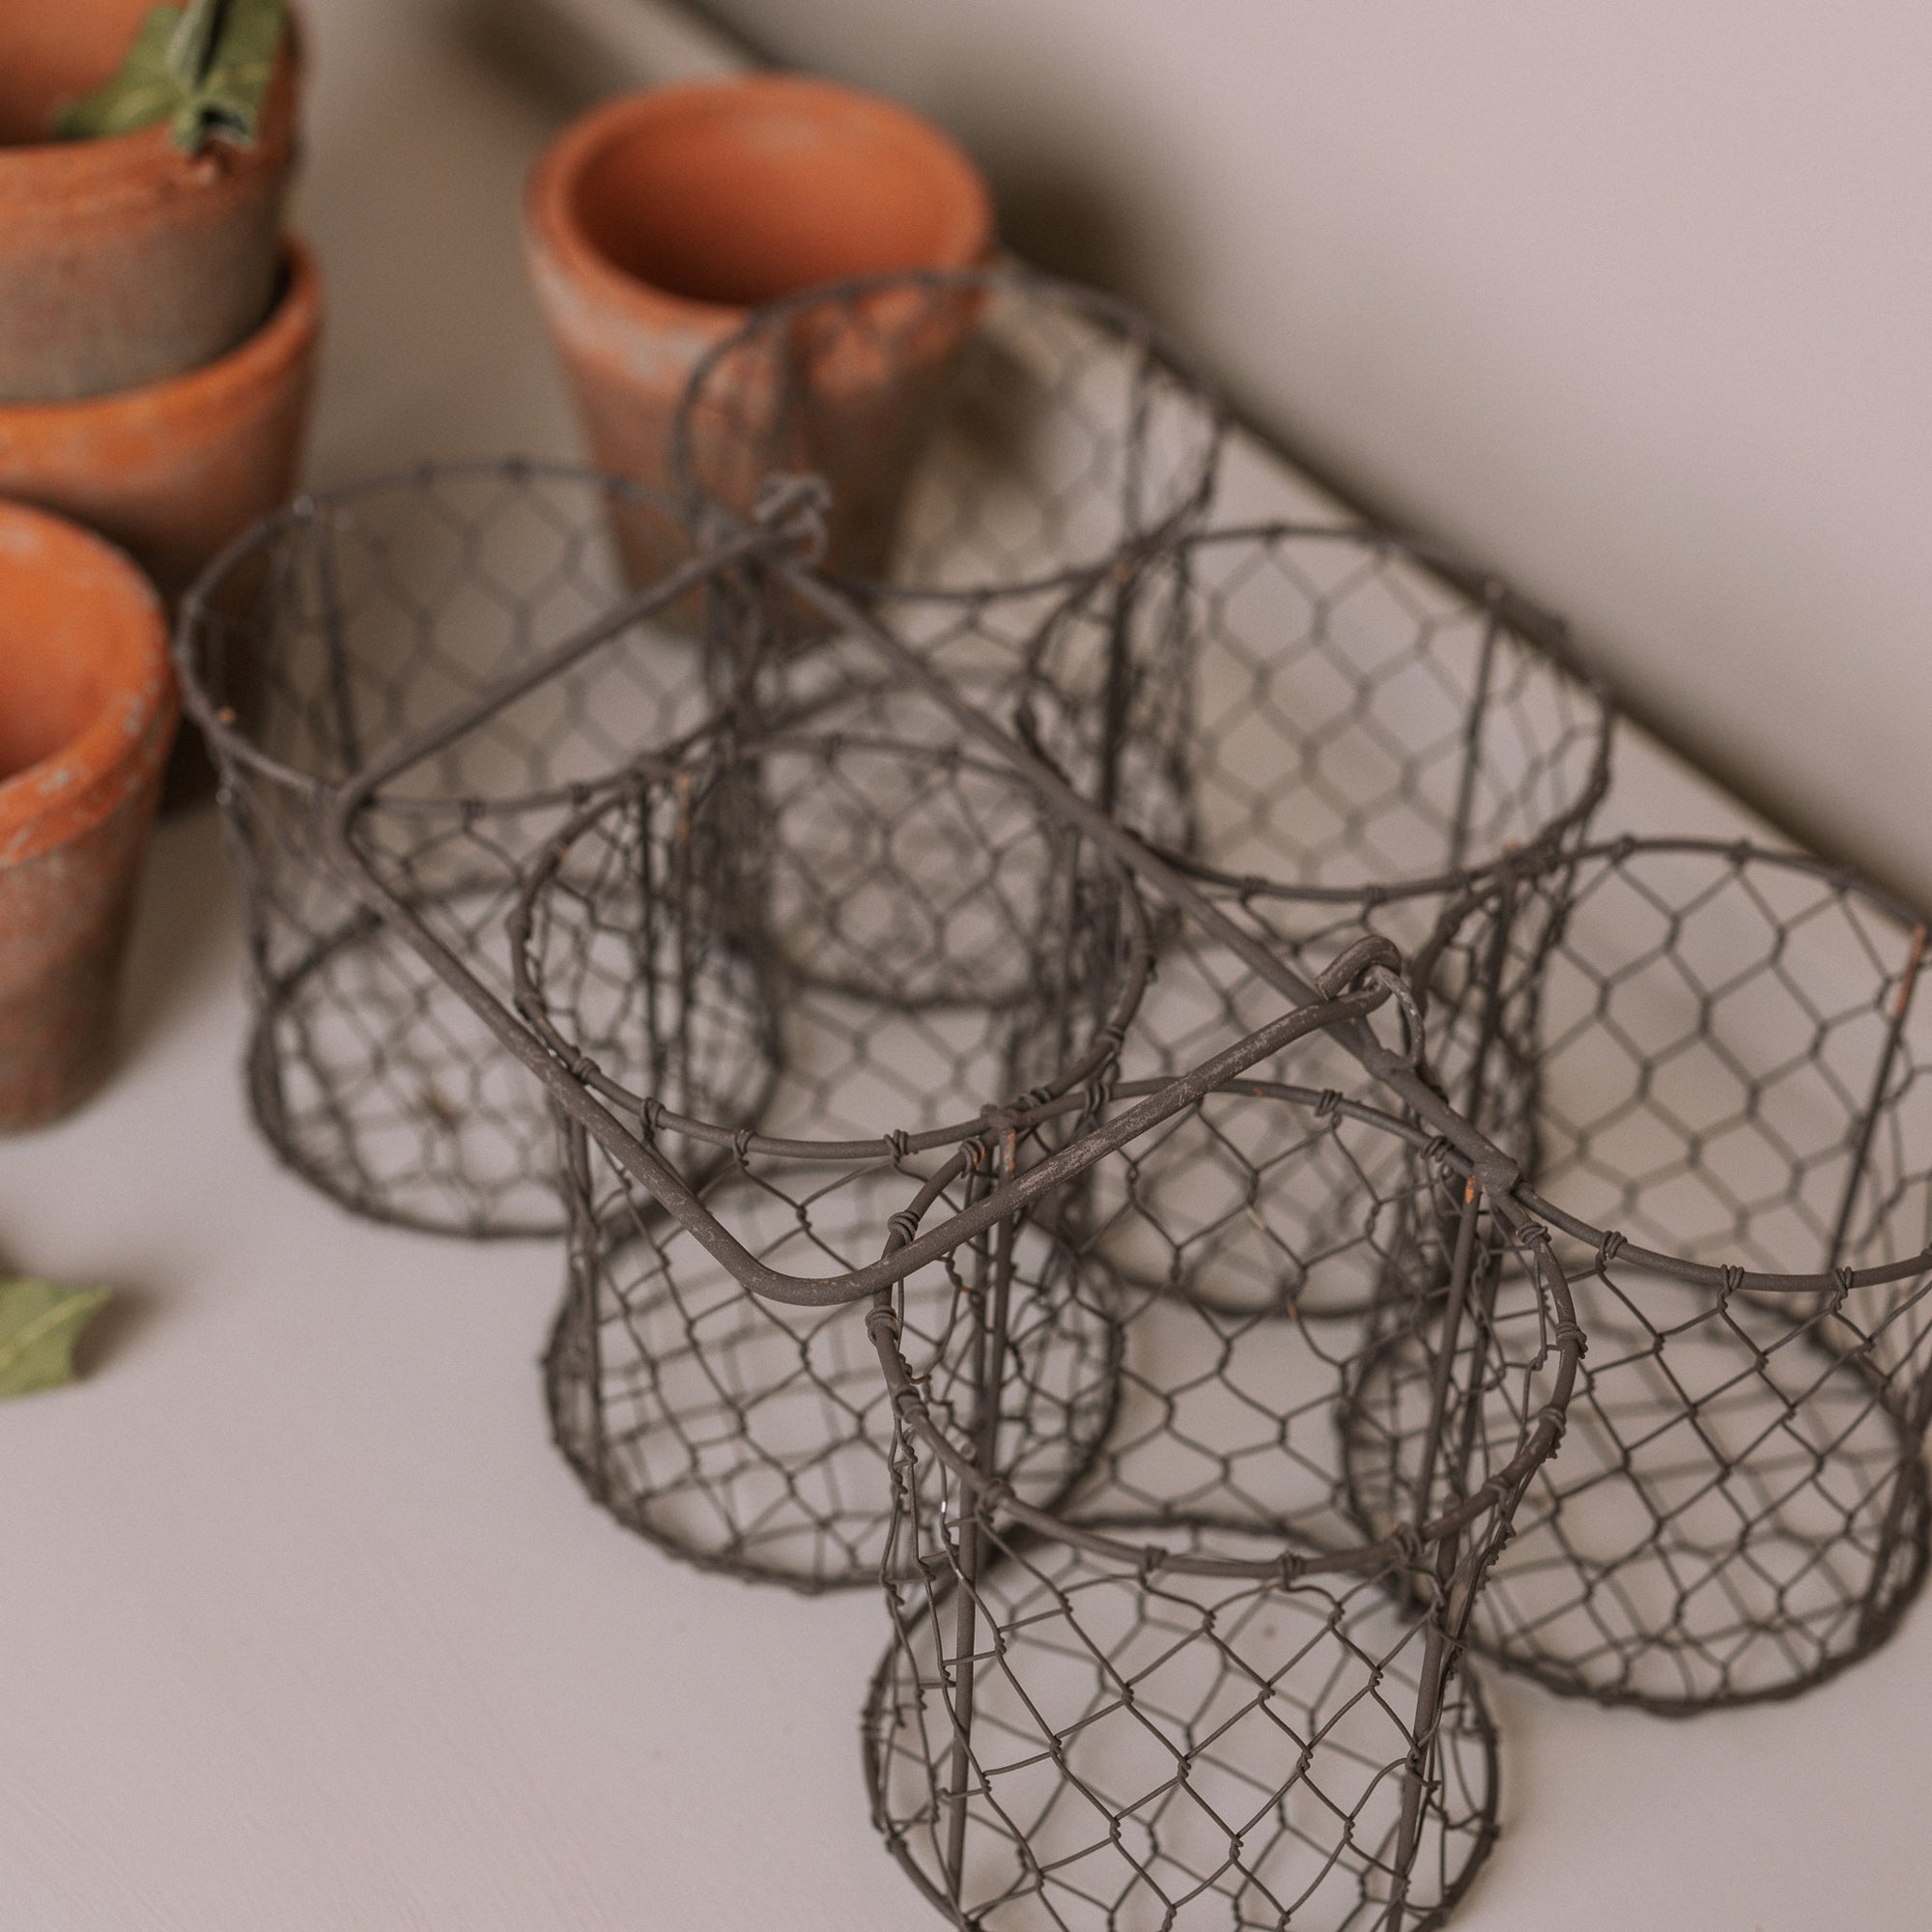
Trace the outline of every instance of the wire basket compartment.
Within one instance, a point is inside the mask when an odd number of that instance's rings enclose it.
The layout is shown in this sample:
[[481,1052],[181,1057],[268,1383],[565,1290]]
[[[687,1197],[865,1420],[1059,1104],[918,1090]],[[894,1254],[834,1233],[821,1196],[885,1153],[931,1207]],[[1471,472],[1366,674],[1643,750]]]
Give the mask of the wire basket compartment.
[[[1239,1080],[1211,1091],[1109,1157],[1141,1166],[1163,1137],[1199,1130],[1237,1146],[1268,1112],[1295,1117],[1269,1138],[1295,1151],[1257,1165],[1243,1213],[1270,1230],[1283,1269],[1345,1278],[1315,1290],[1315,1300],[1378,1305],[1378,1335],[1358,1321],[1282,1322],[1208,1280],[1230,1263],[1213,1232],[1166,1227],[1161,1195],[1131,1182],[1115,1192],[1171,1251],[1165,1287],[1125,1283],[1103,1263],[1086,1199],[1032,1207],[1086,1262],[1082,1282],[1122,1328],[1122,1397],[1108,1441],[1066,1501],[1043,1511],[987,1473],[970,1403],[932,1406],[897,1347],[898,1312],[882,1294],[871,1321],[898,1417],[896,1511],[887,1590],[894,1635],[867,1707],[867,1764],[877,1823],[923,1893],[956,1924],[991,1927],[1407,1927],[1436,1923],[1465,1889],[1495,1833],[1495,1736],[1461,1654],[1468,1618],[1518,1496],[1556,1441],[1579,1346],[1560,1275],[1525,1216],[1491,1202],[1451,1153],[1387,1114],[1301,1087]],[[1400,1339],[1402,1360],[1432,1406],[1431,1461],[1413,1515],[1377,1541],[1363,1542],[1340,1473],[1339,1439],[1393,1419],[1388,1390],[1364,1373]],[[1406,1171],[1408,1183],[1316,1242],[1293,1182],[1300,1162],[1317,1193],[1347,1164],[1361,1201],[1375,1172]],[[977,1297],[979,1422],[995,1412],[1007,1362],[1001,1256],[1017,1252],[1018,1231],[1001,1227],[989,1293]],[[1508,1330],[1490,1320],[1491,1287],[1503,1256],[1534,1269],[1546,1293],[1542,1323]],[[1513,1445],[1471,1420],[1505,1390],[1521,1422]],[[1413,1159],[1391,1165],[1371,1144],[1389,1134]]]
[[[521,1009],[554,1052],[685,1172],[705,1225],[724,1225],[762,1265],[804,1275],[863,1265],[933,1163],[976,1129],[982,1109],[1097,1068],[1139,991],[1146,964],[1110,914],[1078,838],[1052,825],[1023,782],[995,765],[878,741],[782,737],[728,748],[705,769],[640,780],[581,818],[532,871],[516,932]],[[890,1415],[857,1307],[791,1307],[759,1298],[582,1122],[565,1119],[572,1284],[547,1366],[557,1438],[596,1497],[632,1527],[705,1565],[816,1589],[874,1580],[884,1550]],[[1054,1496],[1085,1463],[1114,1404],[1113,1329],[1067,1289],[1065,1246],[1041,1231],[1026,1256],[1019,1355],[1028,1366],[1001,1435],[1000,1463],[1028,1493]],[[773,782],[784,789],[906,791],[916,808],[881,824],[864,865],[849,871],[819,838],[793,849],[785,835],[814,824],[810,808],[770,812]],[[773,1077],[735,1114],[690,1107],[688,1064],[718,1061],[721,1035],[742,1034],[730,990],[753,982],[771,990],[764,1024]],[[957,1373],[965,1257],[944,1257],[904,1284],[905,1309],[935,1401]],[[838,985],[792,978],[776,932],[807,891],[844,943]],[[925,982],[937,963],[971,964],[980,999],[935,1006]]]
[[[577,638],[603,641],[524,696],[418,759],[384,791],[380,816],[386,862],[406,896],[453,947],[489,958],[514,893],[517,864],[551,836],[597,780],[696,728],[728,692],[731,647],[670,633],[623,592],[605,530],[608,505],[640,498],[632,486],[565,467],[518,462],[440,466],[298,501],[247,535],[213,565],[186,605],[177,651],[185,691],[221,764],[223,819],[245,904],[256,1012],[247,1059],[249,1093],[259,1125],[284,1159],[323,1190],[369,1217],[467,1236],[559,1232],[554,1136],[541,1092],[334,871],[325,836],[329,811],[347,790]],[[723,567],[692,576],[721,639],[740,637]]]
[[1560,1689],[1673,1712],[1788,1694],[1825,1678],[1883,1641],[1924,1578],[1927,1530],[1923,1448],[1932,1378],[1932,1092],[1920,979],[1926,927],[1912,911],[1801,855],[1693,840],[1628,839],[1496,879],[1444,926],[1436,983],[1462,987],[1461,1009],[1431,1024],[1482,1036],[1489,1060],[1515,1059],[1534,1071],[1524,1201],[1555,1230],[1591,1348],[1563,1457],[1533,1484],[1485,1603],[1479,1636],[1502,1658]]

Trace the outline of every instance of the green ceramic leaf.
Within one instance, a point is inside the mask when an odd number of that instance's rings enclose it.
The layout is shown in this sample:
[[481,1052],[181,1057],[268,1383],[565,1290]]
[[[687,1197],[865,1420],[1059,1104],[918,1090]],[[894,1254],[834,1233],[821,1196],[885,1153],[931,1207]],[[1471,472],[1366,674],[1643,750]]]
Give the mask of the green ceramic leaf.
[[57,114],[54,131],[62,138],[82,139],[128,132],[167,121],[179,148],[194,153],[216,137],[243,147],[252,143],[286,19],[287,0],[189,0],[187,7],[156,6],[146,15],[122,69],[99,89]]
[[67,1383],[73,1379],[72,1350],[81,1332],[109,1296],[107,1290],[78,1290],[34,1279],[0,1280],[0,1397],[20,1395]]

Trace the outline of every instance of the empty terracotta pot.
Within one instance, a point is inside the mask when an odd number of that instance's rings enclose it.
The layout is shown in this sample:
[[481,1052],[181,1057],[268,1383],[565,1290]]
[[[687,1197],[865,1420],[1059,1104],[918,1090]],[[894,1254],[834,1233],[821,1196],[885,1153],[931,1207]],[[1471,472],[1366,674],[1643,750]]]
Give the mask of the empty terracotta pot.
[[125,555],[88,530],[23,505],[0,502],[0,1132],[36,1126],[69,1112],[96,1088],[111,1065],[114,1009],[136,876],[179,712],[162,607],[152,586]]
[[[764,75],[658,90],[614,100],[572,125],[539,161],[526,198],[526,236],[537,294],[599,466],[663,488],[671,485],[668,440],[679,398],[701,356],[741,327],[752,306],[828,282],[898,270],[967,268],[984,258],[994,235],[990,194],[973,162],[937,128],[889,101],[846,88],[798,76]],[[838,517],[840,503],[889,504],[978,307],[970,296],[926,305],[910,335],[901,315],[856,311],[836,337],[793,346],[810,364],[803,386],[794,361],[778,382],[768,356],[735,358],[702,436],[743,442],[745,461],[717,446],[703,453],[707,476],[743,474],[744,510],[776,446],[762,399],[807,394],[811,402],[782,439],[784,466],[825,474],[836,503],[827,565],[856,575],[876,575],[891,538],[890,516]],[[678,531],[635,518],[617,529],[633,579],[645,582],[684,554]],[[902,289],[881,300],[907,306]]]
[[198,156],[181,153],[164,124],[123,135],[69,142],[50,139],[53,111],[110,77],[128,51],[152,0],[20,0],[0,11],[0,401],[59,401],[122,390],[198,367],[228,352],[259,327],[273,299],[278,268],[280,215],[295,151],[298,65],[293,34],[288,34],[252,147],[214,144]]

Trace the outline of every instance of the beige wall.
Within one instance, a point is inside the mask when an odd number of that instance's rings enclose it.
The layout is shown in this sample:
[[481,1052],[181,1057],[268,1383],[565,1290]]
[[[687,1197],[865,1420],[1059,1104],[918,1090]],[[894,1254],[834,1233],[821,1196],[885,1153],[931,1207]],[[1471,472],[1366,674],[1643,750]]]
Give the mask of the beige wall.
[[1024,246],[1133,292],[1201,346],[1249,406],[1376,507],[1479,554],[1565,612],[1635,706],[1788,824],[1932,898],[1932,11],[1919,0],[713,0],[712,8],[776,54],[900,93],[954,126],[992,165]]

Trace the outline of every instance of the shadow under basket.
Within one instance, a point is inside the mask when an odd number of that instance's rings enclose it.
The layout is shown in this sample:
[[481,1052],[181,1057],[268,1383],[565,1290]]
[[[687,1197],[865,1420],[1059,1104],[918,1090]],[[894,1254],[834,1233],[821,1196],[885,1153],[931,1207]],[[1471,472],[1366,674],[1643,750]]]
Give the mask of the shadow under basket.
[[[1246,1202],[1222,1227],[1171,1226],[1173,1202],[1133,1180],[1034,1208],[1082,1264],[1077,1280],[1122,1327],[1121,1392],[1112,1427],[1081,1484],[1058,1506],[1041,1507],[986,1474],[982,1445],[1015,1366],[1002,1284],[1024,1249],[1025,1224],[996,1230],[970,1391],[935,1405],[900,1347],[900,1315],[889,1294],[875,1302],[870,1328],[894,1401],[895,1502],[885,1585],[892,1635],[866,1711],[866,1767],[877,1827],[920,1891],[952,1923],[984,1932],[1120,1932],[1120,1928],[1406,1932],[1440,1923],[1468,1887],[1496,1835],[1497,1738],[1463,1655],[1465,1633],[1517,1500],[1554,1446],[1579,1349],[1561,1277],[1527,1218],[1491,1203],[1442,1145],[1378,1109],[1279,1082],[1231,1082],[1108,1157],[1146,1168],[1163,1132],[1269,1145]],[[1364,1542],[1340,1475],[1340,1437],[1379,1434],[1416,1398],[1430,1407],[1429,1463],[1408,1520]],[[1159,1287],[1129,1282],[1107,1268],[1094,1197],[1168,1238],[1169,1279]],[[1505,1256],[1538,1274],[1545,1321],[1504,1330],[1488,1320],[1488,1283]],[[1403,1172],[1351,1225],[1337,1226],[1320,1205],[1340,1161],[1361,1176]],[[1473,1427],[1487,1393],[1507,1389],[1520,1419],[1514,1442]],[[1349,1319],[1276,1320],[1305,1286],[1314,1304],[1350,1306]],[[1251,1294],[1260,1247],[1297,1289]],[[1402,1364],[1399,1391],[1365,1376],[1384,1353]],[[1229,1238],[1237,1218],[1260,1230],[1254,1249]],[[1370,1146],[1387,1137],[1408,1156],[1393,1166]]]
[[[1691,840],[1630,839],[1501,875],[1444,924],[1435,980],[1462,988],[1457,1011],[1432,1013],[1432,1033],[1463,1030],[1470,1070],[1525,1068],[1534,1127],[1520,1200],[1552,1229],[1590,1345],[1562,1455],[1530,1484],[1475,1624],[1478,1645],[1554,1689],[1675,1715],[1795,1694],[1882,1644],[1923,1583],[1927,1560],[1926,1426],[1932,1415],[1932,1037],[1921,984],[1926,925],[1915,912],[1802,855]],[[1367,1516],[1404,1505],[1416,1461],[1400,1430],[1350,1459]],[[1521,1306],[1524,1284],[1504,1274],[1498,1307]]]
[[[501,934],[524,862],[576,810],[600,780],[696,728],[724,697],[743,631],[724,564],[698,583],[713,634],[708,646],[631,607],[606,533],[609,511],[640,496],[635,487],[566,467],[514,461],[433,466],[293,503],[224,553],[188,597],[176,646],[184,690],[220,765],[220,809],[247,921],[254,1018],[247,1058],[249,1097],[260,1128],[288,1166],[356,1213],[415,1229],[475,1236],[561,1233],[553,1129],[542,1089],[337,870],[327,844],[328,819],[351,790],[390,760],[400,771],[360,813],[369,857],[438,941],[481,962],[507,996]],[[578,639],[592,646],[526,694],[441,742],[469,709]]]

